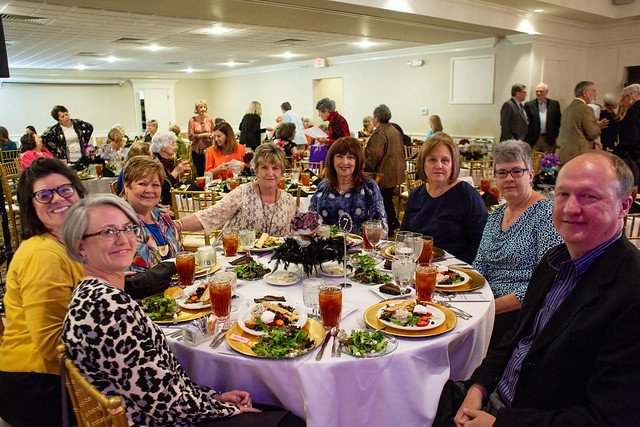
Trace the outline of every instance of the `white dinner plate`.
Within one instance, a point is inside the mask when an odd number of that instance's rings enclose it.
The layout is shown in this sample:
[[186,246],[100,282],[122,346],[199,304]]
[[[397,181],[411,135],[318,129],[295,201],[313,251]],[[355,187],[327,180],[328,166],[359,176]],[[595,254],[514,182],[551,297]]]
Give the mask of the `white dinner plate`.
[[387,326],[397,329],[411,331],[419,331],[431,329],[435,328],[439,326],[445,322],[446,318],[445,314],[441,310],[431,305],[427,306],[429,312],[432,314],[429,325],[420,327],[416,326],[401,326],[389,321],[381,319],[380,317],[385,308],[386,307],[381,308],[377,313],[376,316],[378,318],[379,322]]
[[298,271],[290,271],[280,270],[264,276],[265,281],[270,284],[276,286],[289,286],[295,284],[299,282],[301,278]]
[[320,274],[327,277],[344,277],[344,268],[343,264],[336,261],[332,261],[330,262],[326,262],[321,265]]
[[459,283],[451,284],[442,284],[438,282],[436,284],[437,287],[442,288],[449,288],[462,286],[468,283],[471,279],[471,277],[466,273],[460,270],[452,268],[449,268],[449,270],[459,274],[462,278],[463,276],[463,281]]
[[[251,312],[256,304],[254,304],[244,311],[239,314],[238,319],[238,324],[243,331],[248,333],[252,335],[259,336],[266,333],[263,331],[259,331],[251,329],[246,326],[244,322],[247,320],[251,320],[250,317]],[[302,328],[306,324],[308,316],[304,307],[297,304],[292,304],[287,301],[281,303],[291,306],[297,312],[299,317],[297,323],[296,321],[295,326]],[[273,302],[273,304],[277,304],[280,302]]]
[[[210,307],[210,301],[204,302],[199,301],[194,303],[188,303],[186,302],[193,293],[195,292],[198,287],[205,286],[201,283],[197,283],[186,287],[184,289],[185,296],[176,300],[179,307],[187,309],[196,310],[204,308]],[[207,288],[204,292],[208,292]]]

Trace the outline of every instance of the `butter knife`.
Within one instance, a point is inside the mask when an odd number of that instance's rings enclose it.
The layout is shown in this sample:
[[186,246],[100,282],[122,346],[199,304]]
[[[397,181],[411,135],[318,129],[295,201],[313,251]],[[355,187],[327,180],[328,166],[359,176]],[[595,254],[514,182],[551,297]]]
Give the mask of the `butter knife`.
[[332,335],[328,332],[330,331],[326,331],[326,334],[322,345],[320,350],[317,355],[316,358],[317,361],[321,360],[323,356],[323,354],[331,336]]

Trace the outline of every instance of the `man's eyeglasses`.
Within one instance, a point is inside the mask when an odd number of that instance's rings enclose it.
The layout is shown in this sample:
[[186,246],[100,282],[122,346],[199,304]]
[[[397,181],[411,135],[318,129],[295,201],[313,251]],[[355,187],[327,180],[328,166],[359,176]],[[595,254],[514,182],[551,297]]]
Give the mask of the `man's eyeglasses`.
[[119,238],[120,234],[122,233],[129,237],[132,236],[138,236],[141,228],[137,225],[128,225],[121,229],[109,228],[93,233],[83,235],[83,238],[86,238],[96,236],[100,236],[104,238],[111,239],[115,240]]
[[514,179],[517,178],[521,177],[530,169],[526,168],[514,168],[510,170],[499,169],[494,171],[494,176],[499,179],[504,179],[508,176],[506,175],[511,175]]
[[47,204],[51,202],[53,198],[55,192],[60,196],[66,199],[72,197],[76,192],[75,188],[72,183],[68,183],[52,189],[45,189],[37,191],[32,193],[32,197],[38,202],[42,204]]

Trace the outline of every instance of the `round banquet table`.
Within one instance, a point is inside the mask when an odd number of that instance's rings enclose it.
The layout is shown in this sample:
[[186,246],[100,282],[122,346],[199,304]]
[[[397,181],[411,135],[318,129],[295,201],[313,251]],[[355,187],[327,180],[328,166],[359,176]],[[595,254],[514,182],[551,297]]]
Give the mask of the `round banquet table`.
[[[237,389],[250,391],[253,401],[283,407],[304,418],[310,427],[341,426],[430,426],[436,413],[438,400],[445,381],[450,378],[456,380],[467,379],[482,360],[486,353],[493,325],[494,301],[490,287],[486,283],[475,295],[453,305],[473,315],[470,320],[459,319],[454,329],[439,336],[416,338],[398,338],[398,348],[392,353],[382,357],[364,359],[342,354],[340,358],[331,358],[331,339],[321,361],[315,361],[319,348],[296,359],[274,360],[251,357],[234,352],[225,341],[216,349],[210,349],[209,340],[195,347],[168,337],[171,348],[184,369],[196,383],[221,391]],[[343,317],[339,326],[347,331],[361,328],[357,322],[367,308],[382,301],[382,297],[371,290],[371,286],[351,282],[354,286],[343,290]],[[239,312],[256,298],[266,295],[284,295],[289,302],[303,306],[301,281],[292,286],[274,286],[262,281],[238,281],[236,292],[242,301]],[[459,262],[448,255],[443,264]],[[219,256],[224,269],[230,259]],[[265,264],[271,258],[267,256],[257,259]],[[324,278],[328,281],[343,281],[335,278]]]
[[111,193],[110,183],[118,179],[115,177],[103,177],[101,178],[95,178],[81,181],[86,190],[88,194]]

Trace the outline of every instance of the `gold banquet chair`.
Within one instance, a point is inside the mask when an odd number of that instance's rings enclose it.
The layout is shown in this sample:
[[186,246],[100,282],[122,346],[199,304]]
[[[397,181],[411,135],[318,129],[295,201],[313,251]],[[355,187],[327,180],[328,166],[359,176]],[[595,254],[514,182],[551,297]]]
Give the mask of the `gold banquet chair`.
[[66,385],[72,402],[74,412],[79,426],[82,427],[124,427],[129,425],[126,415],[126,409],[120,396],[106,396],[96,389],[80,372],[70,359],[66,353],[66,346],[62,344],[58,346],[61,363],[61,374],[64,376]]
[[[177,220],[189,214],[202,210],[207,209],[215,204],[216,196],[215,192],[211,190],[197,191],[171,189],[172,206],[174,214],[174,220]],[[188,251],[196,251],[199,247],[211,244],[211,237],[212,233],[198,232],[182,232],[181,235],[183,248]]]
[[20,157],[20,150],[0,150],[0,161],[3,163],[13,162],[14,160],[15,159]]
[[633,244],[640,249],[640,214],[629,214],[625,216],[624,223],[624,229],[625,235],[629,240]]
[[12,236],[12,243],[16,249],[20,242],[20,229],[19,225],[20,221],[20,217],[19,206],[14,196],[17,183],[20,173],[18,160],[5,163],[0,163],[0,177],[5,200],[5,207],[7,214],[10,229]]
[[300,161],[296,162],[295,167],[300,168],[302,171],[309,170],[318,177],[323,177],[323,161],[314,162],[303,160]]

